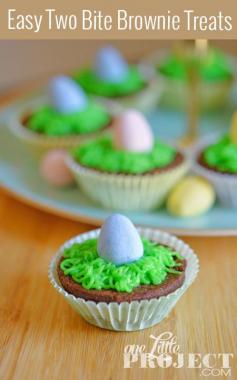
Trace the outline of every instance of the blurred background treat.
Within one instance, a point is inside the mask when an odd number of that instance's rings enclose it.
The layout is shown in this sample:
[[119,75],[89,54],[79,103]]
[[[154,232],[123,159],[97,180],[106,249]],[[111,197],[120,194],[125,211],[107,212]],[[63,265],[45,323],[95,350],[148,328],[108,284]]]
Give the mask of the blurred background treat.
[[[53,75],[71,71],[89,62],[93,59],[96,50],[106,44],[112,42],[106,41],[69,41],[65,42],[61,41],[0,41],[1,56],[0,67],[1,71],[0,82],[0,95],[32,81],[42,84],[42,80],[50,78]],[[126,59],[134,61],[159,49],[172,47],[175,41],[148,41],[143,42],[139,41],[113,41],[113,45],[119,49]],[[222,49],[228,54],[237,55],[237,46],[236,41],[222,40],[224,41],[212,41],[211,45]]]
[[[223,213],[224,206],[232,210],[237,204],[235,195],[237,186],[236,166],[237,159],[236,128],[230,128],[230,120],[237,106],[236,86],[237,52],[236,41],[208,41],[203,39],[186,41],[16,41],[0,42],[2,57],[1,63],[0,98],[13,100],[2,119],[2,153],[4,168],[9,166],[9,162],[17,163],[21,175],[7,172],[4,181],[16,182],[16,193],[20,192],[18,178],[23,178],[24,189],[31,192],[26,199],[40,195],[46,202],[55,204],[53,210],[64,207],[71,216],[70,205],[74,205],[73,211],[77,216],[76,206],[95,217],[109,209],[141,212],[140,219],[133,220],[144,223],[144,212],[155,210],[154,217],[160,217],[160,222],[154,219],[155,226],[163,225],[174,226],[173,221],[179,218],[190,217],[196,219],[204,214],[210,216],[201,223],[214,227],[212,213]],[[222,136],[220,148],[216,154],[216,146],[211,147],[211,161],[207,165],[213,162],[213,148],[218,171],[228,158],[228,164],[231,168],[231,178],[227,180],[228,194],[231,194],[231,202],[218,202],[221,198],[215,181],[203,172],[197,171],[193,152],[203,139],[214,133]],[[204,181],[198,177],[184,177],[192,168],[208,180]],[[124,141],[118,144],[116,137],[118,130]],[[10,140],[13,153],[4,150]],[[73,176],[79,186],[79,192],[73,185]],[[3,125],[9,126],[11,134],[4,130]],[[142,144],[142,151],[135,146],[138,142]],[[123,119],[127,113],[133,117]],[[30,148],[28,161],[26,148]],[[148,225],[152,215],[148,212]],[[55,189],[69,185],[67,189]],[[218,174],[222,185],[223,176]],[[75,145],[76,151],[69,154]],[[149,145],[145,145],[149,134]],[[215,192],[218,196],[215,204]],[[181,161],[176,162],[177,156]]]
[[235,64],[231,56],[217,47],[210,44],[208,40],[202,39],[198,39],[193,43],[183,43],[179,41],[175,42],[172,48],[164,51],[157,52],[157,56],[153,58],[153,62],[156,72],[161,75],[165,82],[165,87],[161,101],[163,105],[178,108],[185,108],[188,102],[195,103],[197,97],[199,97],[199,107],[201,111],[211,110],[228,104],[230,93],[234,82],[235,74]]

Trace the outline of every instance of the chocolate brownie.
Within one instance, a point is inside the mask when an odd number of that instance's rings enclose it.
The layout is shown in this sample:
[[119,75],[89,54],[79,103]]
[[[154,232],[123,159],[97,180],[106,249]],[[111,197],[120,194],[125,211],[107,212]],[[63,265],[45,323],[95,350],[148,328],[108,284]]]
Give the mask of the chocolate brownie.
[[[21,121],[23,126],[28,129],[30,129],[28,124],[30,119],[32,115],[33,114],[28,114],[24,116]],[[108,124],[99,129],[99,131],[103,131],[110,128],[112,124],[113,120],[113,118],[110,118]],[[80,135],[88,135],[92,134],[92,135],[96,133],[98,131],[92,131],[94,132],[90,132],[82,134]],[[78,135],[68,135],[65,137],[71,137],[75,136],[76,137],[81,134],[76,134]],[[35,132],[35,133],[40,135],[44,135],[43,133],[39,132]]]
[[140,89],[133,90],[135,91],[128,93],[130,94],[118,95],[118,94],[110,96],[104,96],[105,98],[110,99],[116,99],[117,101],[121,101],[125,99],[125,100],[130,101],[128,100],[133,100],[134,94],[136,97],[136,95],[141,93],[143,91],[148,87],[148,83],[146,81]]
[[63,257],[59,262],[57,270],[58,272],[59,279],[64,289],[69,293],[74,295],[75,297],[96,302],[103,302],[107,303],[114,302],[118,303],[125,302],[139,301],[144,299],[148,300],[154,298],[158,298],[162,296],[165,296],[173,292],[177,289],[181,287],[184,282],[185,278],[185,274],[186,260],[178,261],[176,263],[182,263],[182,265],[178,267],[180,274],[168,274],[165,280],[161,284],[157,285],[142,285],[136,288],[130,293],[104,289],[100,290],[88,290],[84,288],[78,283],[74,282],[70,276],[65,276],[63,272],[60,268],[60,264],[63,259]]
[[76,163],[80,165],[80,166],[96,172],[102,173],[106,173],[110,175],[122,174],[123,175],[136,176],[143,175],[141,176],[147,175],[151,175],[161,173],[166,171],[170,169],[173,169],[177,167],[181,164],[182,164],[184,160],[184,156],[179,152],[177,152],[177,153],[174,160],[168,165],[164,167],[160,168],[156,168],[149,171],[145,172],[141,174],[133,174],[129,173],[129,174],[119,172],[117,173],[112,173],[100,170],[99,169],[89,168],[85,166],[81,165],[81,163],[75,160]]
[[227,171],[221,171],[216,168],[209,165],[205,160],[204,156],[204,152],[201,152],[199,155],[197,160],[200,165],[205,168],[214,172],[222,174],[227,174],[233,176],[237,176],[237,174],[236,173],[232,173]]

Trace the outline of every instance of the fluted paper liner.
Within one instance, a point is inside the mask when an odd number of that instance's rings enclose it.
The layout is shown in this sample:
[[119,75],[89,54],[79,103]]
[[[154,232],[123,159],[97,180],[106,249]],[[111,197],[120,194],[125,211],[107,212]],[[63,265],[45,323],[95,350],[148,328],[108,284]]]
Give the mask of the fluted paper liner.
[[83,192],[95,202],[109,209],[130,210],[143,211],[153,209],[160,206],[164,201],[172,187],[186,174],[189,169],[189,163],[185,158],[180,164],[173,168],[165,169],[159,173],[139,175],[129,175],[104,173],[88,168],[82,166],[76,162],[70,155],[67,160],[67,164],[75,178],[77,183]]
[[218,133],[201,140],[197,145],[195,149],[193,170],[195,173],[205,178],[213,184],[219,200],[224,207],[237,208],[237,175],[233,174],[233,175],[214,171],[205,167],[198,163],[198,157],[203,150],[210,145],[215,142],[222,136]]
[[137,228],[140,235],[161,244],[166,245],[180,253],[186,259],[187,263],[185,271],[185,279],[183,285],[174,292],[156,299],[127,302],[118,303],[114,302],[108,303],[101,302],[97,303],[73,296],[63,289],[59,280],[57,272],[57,266],[65,248],[70,246],[75,243],[80,243],[88,239],[98,237],[100,229],[94,230],[88,233],[82,234],[68,241],[61,247],[56,255],[52,260],[49,269],[49,277],[50,281],[53,286],[85,320],[92,324],[102,328],[118,331],[132,331],[144,329],[152,326],[163,320],[169,313],[182,295],[196,278],[199,268],[198,258],[191,248],[181,240],[167,233],[147,228]]

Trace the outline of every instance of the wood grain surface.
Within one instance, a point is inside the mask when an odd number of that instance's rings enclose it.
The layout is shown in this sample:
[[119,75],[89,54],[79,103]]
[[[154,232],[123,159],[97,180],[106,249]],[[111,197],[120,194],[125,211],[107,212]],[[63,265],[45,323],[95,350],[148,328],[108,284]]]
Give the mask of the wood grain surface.
[[[191,380],[205,378],[198,369],[168,369],[154,368],[140,369],[138,363],[134,363],[131,369],[123,369],[123,350],[126,345],[131,344],[151,346],[150,334],[157,336],[163,332],[169,331],[176,335],[180,349],[185,355],[189,353],[237,353],[236,340],[236,299],[237,237],[217,238],[184,238],[196,251],[200,257],[201,270],[198,278],[181,299],[168,318],[155,327],[140,332],[120,333],[103,330],[88,324],[77,314],[51,286],[47,277],[48,263],[60,244],[71,237],[94,227],[66,220],[28,207],[15,200],[0,190],[0,254],[1,282],[0,293],[0,379],[34,380],[93,379],[163,379]],[[232,380],[237,378],[236,366],[231,360],[232,370]],[[206,378],[226,378],[212,375]]]

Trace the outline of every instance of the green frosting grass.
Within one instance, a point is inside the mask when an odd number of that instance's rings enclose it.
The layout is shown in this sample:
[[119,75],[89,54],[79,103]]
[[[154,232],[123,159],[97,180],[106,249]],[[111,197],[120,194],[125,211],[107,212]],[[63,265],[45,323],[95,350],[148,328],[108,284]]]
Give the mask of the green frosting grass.
[[176,150],[172,147],[158,141],[155,141],[152,151],[146,152],[132,152],[115,149],[113,146],[111,137],[107,136],[83,144],[76,148],[72,153],[75,160],[79,162],[83,166],[99,170],[110,173],[140,174],[159,168],[165,167],[173,162],[176,156]]
[[[201,78],[205,81],[210,82],[231,80],[233,77],[233,73],[230,65],[225,55],[218,50],[212,48],[208,53],[202,60],[199,66],[199,70]],[[192,58],[188,59],[185,57],[180,57],[175,55],[171,55],[156,69],[164,75],[171,78],[182,80],[187,80],[187,70]]]
[[213,144],[206,148],[203,155],[204,157],[204,161],[211,167],[221,172],[225,172],[233,174],[237,174],[237,144],[235,144],[231,141],[230,137],[226,135],[220,139],[217,143]]
[[110,116],[107,112],[102,106],[92,103],[90,103],[85,110],[80,111],[67,114],[63,114],[58,112],[49,106],[45,106],[38,110],[32,114],[27,122],[27,127],[33,131],[42,134],[49,136],[64,136],[81,134],[85,134],[95,132],[103,128],[109,124],[110,120]]
[[141,285],[158,285],[164,281],[168,273],[181,274],[177,269],[177,264],[176,259],[183,259],[178,253],[173,251],[169,247],[162,246],[143,238],[144,256],[138,260],[134,262],[118,266],[99,257],[97,251],[97,239],[90,239],[82,243],[75,243],[70,248],[66,248],[63,254],[64,258],[60,265],[64,275],[69,276],[76,282],[80,284],[86,289],[94,289],[98,290],[105,289],[110,289],[122,292],[126,292],[130,293],[135,288]]
[[106,82],[102,80],[97,76],[95,72],[90,69],[85,69],[75,73],[73,77],[76,81],[88,94],[92,94],[100,96],[109,97],[117,97],[130,95],[139,91],[145,86],[145,82],[136,66],[130,66],[128,74],[124,81],[120,82]]

